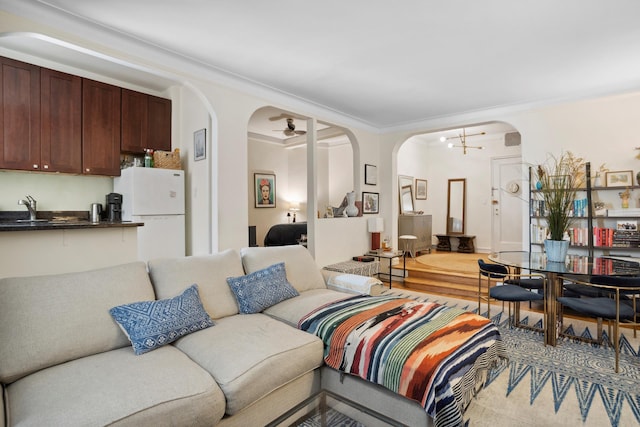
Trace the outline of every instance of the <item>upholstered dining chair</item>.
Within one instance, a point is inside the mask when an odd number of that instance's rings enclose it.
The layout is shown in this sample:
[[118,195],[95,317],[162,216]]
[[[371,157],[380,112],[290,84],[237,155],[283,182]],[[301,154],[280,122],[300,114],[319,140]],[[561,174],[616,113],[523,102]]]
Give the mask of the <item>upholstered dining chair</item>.
[[[520,311],[520,302],[544,301],[546,313],[546,302],[542,293],[534,292],[528,289],[527,285],[539,284],[543,290],[546,280],[545,275],[537,274],[519,274],[510,272],[507,267],[499,264],[488,263],[481,259],[478,259],[479,270],[478,299],[478,313],[481,314],[481,300],[487,300],[487,317],[491,318],[490,311],[491,299],[508,303],[509,327],[515,326],[539,330],[526,325],[519,323]],[[486,282],[486,291],[483,287],[483,282]],[[514,307],[512,312],[512,303]]]
[[[619,372],[619,331],[620,323],[628,324],[633,327],[634,336],[638,325],[637,308],[637,300],[640,296],[640,277],[634,276],[596,276],[591,277],[589,282],[573,280],[574,283],[581,286],[581,296],[575,297],[557,297],[558,302],[580,314],[595,318],[597,322],[597,340],[601,345],[603,341],[602,325],[603,319],[608,321],[608,328],[609,344],[615,348],[615,373]],[[613,340],[611,340],[611,326],[613,322]],[[590,293],[585,291],[591,289]]]

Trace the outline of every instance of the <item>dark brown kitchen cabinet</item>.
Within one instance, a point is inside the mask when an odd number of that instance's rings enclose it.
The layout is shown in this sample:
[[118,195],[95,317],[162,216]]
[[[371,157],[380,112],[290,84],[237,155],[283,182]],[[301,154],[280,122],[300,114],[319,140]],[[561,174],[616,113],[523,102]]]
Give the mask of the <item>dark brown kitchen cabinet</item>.
[[41,170],[40,155],[40,67],[5,58],[0,57],[0,98],[1,102],[0,121],[0,168],[4,169],[27,170]]
[[121,109],[121,88],[111,85],[83,78],[82,97],[82,174],[120,176]]
[[121,151],[125,153],[143,153],[145,148],[169,151],[171,150],[171,100],[153,96],[122,88],[122,110]]
[[40,170],[53,172],[82,173],[82,78],[77,76],[42,68],[41,73],[41,166]]

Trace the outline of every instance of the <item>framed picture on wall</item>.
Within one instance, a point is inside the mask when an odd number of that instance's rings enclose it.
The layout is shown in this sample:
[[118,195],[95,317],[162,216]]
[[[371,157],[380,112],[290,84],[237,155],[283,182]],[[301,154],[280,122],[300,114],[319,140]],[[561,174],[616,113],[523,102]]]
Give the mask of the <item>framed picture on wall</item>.
[[377,167],[374,165],[369,164],[365,164],[365,184],[368,185],[377,185]]
[[633,185],[633,171],[607,171],[606,174],[606,186],[608,187],[625,186],[629,186]]
[[416,179],[415,182],[415,196],[416,200],[426,200],[427,198],[427,180],[420,179]]
[[206,158],[206,130],[204,128],[194,132],[194,161],[202,160]]
[[276,208],[276,178],[275,174],[254,173],[255,204],[255,208]]
[[377,214],[379,211],[379,193],[363,192],[362,194],[362,198],[363,214]]

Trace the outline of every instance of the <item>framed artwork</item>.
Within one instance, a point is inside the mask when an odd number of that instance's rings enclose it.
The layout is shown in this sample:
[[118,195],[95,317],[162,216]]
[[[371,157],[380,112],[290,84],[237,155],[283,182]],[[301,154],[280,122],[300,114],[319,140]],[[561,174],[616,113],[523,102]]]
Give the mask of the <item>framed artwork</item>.
[[369,164],[365,164],[365,184],[368,185],[377,185],[377,166]]
[[416,200],[426,200],[427,198],[427,180],[420,179],[416,179],[415,182],[415,196]]
[[363,214],[377,214],[379,211],[379,193],[363,192],[362,194],[362,198]]
[[276,178],[275,174],[254,173],[255,204],[255,208],[276,208]]
[[606,187],[616,187],[633,186],[633,171],[607,171],[606,174]]
[[204,128],[194,132],[194,161],[202,160],[206,158],[206,130]]

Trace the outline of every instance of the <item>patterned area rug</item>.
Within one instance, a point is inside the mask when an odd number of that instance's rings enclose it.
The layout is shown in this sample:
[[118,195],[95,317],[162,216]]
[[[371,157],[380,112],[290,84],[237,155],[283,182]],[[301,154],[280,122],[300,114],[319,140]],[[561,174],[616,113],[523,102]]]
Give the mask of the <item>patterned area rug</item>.
[[[619,427],[640,425],[640,339],[633,337],[633,332],[625,328],[621,340],[620,373],[614,373],[614,349],[564,338],[556,347],[545,346],[542,334],[523,329],[509,328],[506,315],[500,311],[502,305],[494,305],[491,312],[499,313],[491,319],[499,325],[501,334],[509,352],[510,362],[491,372],[485,387],[471,403],[464,414],[468,427],[506,425],[531,426],[606,426]],[[394,294],[429,300],[466,309],[470,311],[477,311],[477,304],[468,301],[398,290],[386,290]],[[575,319],[565,319],[565,332],[588,337],[595,335],[595,324]],[[541,326],[541,314],[522,311],[522,323]]]

